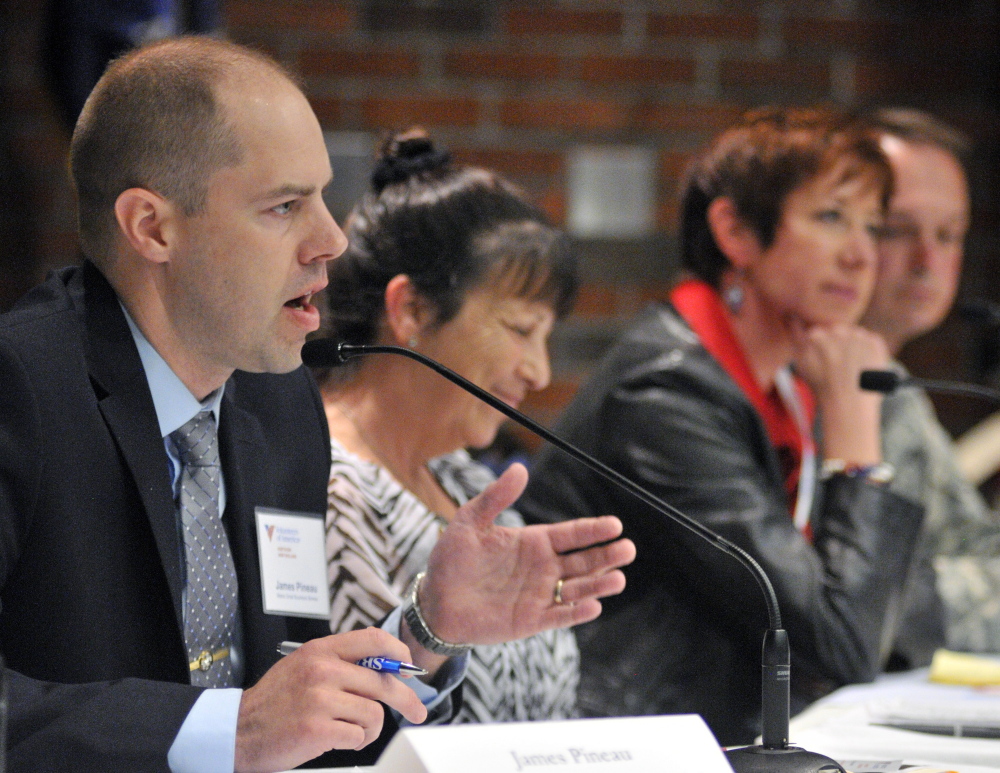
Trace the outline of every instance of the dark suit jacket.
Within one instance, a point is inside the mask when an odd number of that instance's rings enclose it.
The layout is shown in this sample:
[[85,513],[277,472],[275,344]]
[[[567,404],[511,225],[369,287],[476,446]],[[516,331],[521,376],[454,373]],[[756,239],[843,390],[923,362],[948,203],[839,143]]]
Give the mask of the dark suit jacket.
[[[175,514],[167,459],[141,362],[114,292],[96,268],[88,264],[56,274],[0,319],[0,646],[12,675],[9,757],[11,771],[165,771],[167,751],[200,689],[191,687],[182,631],[183,544]],[[236,373],[227,384],[220,416],[220,447],[227,494],[224,517],[239,578],[247,686],[253,685],[278,657],[275,647],[283,640],[307,640],[330,632],[325,621],[264,615],[254,523],[255,506],[325,513],[330,446],[321,401],[309,374],[302,368],[286,375]],[[370,764],[381,745],[363,752],[323,757],[322,764]],[[383,742],[395,727],[387,716]]]

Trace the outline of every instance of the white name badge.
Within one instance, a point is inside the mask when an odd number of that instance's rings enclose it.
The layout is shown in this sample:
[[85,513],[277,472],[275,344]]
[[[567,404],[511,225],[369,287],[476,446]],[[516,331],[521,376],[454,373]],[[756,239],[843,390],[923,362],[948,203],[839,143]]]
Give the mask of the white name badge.
[[564,771],[585,771],[589,773],[649,773],[653,771],[671,771],[677,773],[733,773],[720,747],[700,715],[674,715],[571,720],[546,722],[475,724],[449,726],[407,727],[397,732],[374,768],[377,773],[557,773]]
[[324,517],[318,514],[300,513],[257,507],[255,511],[262,584],[264,612],[268,614],[328,619],[330,612],[325,545]]

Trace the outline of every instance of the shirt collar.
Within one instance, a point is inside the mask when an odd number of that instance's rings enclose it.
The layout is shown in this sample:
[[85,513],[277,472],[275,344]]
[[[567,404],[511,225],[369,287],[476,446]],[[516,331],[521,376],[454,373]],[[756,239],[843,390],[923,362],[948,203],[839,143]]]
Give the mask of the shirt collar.
[[166,438],[203,410],[212,410],[217,427],[220,419],[219,410],[225,385],[214,391],[204,401],[199,402],[147,339],[122,303],[122,308],[137,348],[150,390],[162,437]]

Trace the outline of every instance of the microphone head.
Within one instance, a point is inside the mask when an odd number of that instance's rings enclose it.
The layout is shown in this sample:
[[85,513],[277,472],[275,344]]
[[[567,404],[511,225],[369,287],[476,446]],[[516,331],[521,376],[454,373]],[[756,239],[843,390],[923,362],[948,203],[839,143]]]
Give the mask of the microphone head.
[[898,373],[890,370],[866,370],[861,372],[859,383],[861,389],[869,391],[875,391],[885,393],[891,393],[900,385],[901,379]]
[[306,341],[303,347],[301,354],[303,362],[309,368],[324,368],[337,367],[345,363],[347,358],[340,351],[341,341],[331,338],[317,338]]

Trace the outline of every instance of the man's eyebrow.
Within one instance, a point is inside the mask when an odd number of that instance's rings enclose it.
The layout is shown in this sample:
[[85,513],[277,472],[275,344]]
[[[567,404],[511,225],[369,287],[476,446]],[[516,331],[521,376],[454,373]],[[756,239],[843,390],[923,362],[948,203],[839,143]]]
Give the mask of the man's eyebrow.
[[[272,199],[288,197],[308,197],[314,194],[317,190],[316,185],[299,185],[287,183],[265,193],[261,198],[264,199]],[[323,191],[332,184],[333,180],[332,175],[330,179],[325,183],[322,189]]]
[[266,199],[282,198],[290,196],[301,197],[307,197],[313,194],[316,190],[316,186],[304,186],[292,184],[286,184],[266,192],[261,198]]

